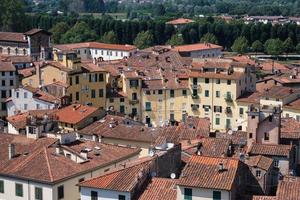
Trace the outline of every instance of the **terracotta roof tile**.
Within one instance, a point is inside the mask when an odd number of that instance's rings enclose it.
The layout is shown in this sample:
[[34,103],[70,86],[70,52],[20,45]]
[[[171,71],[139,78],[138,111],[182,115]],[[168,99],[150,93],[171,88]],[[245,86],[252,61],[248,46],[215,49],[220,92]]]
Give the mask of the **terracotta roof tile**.
[[1,61],[0,59],[0,72],[12,71],[16,71],[16,69],[14,65],[13,65],[11,61]]
[[249,153],[253,155],[257,155],[274,156],[279,156],[288,157],[292,148],[292,146],[290,145],[285,145],[267,144],[262,144],[254,143],[250,149]]
[[176,200],[176,194],[177,196],[176,187],[176,183],[179,181],[175,179],[159,178],[154,177],[153,179],[152,177],[152,182],[149,184],[144,192],[140,197],[139,200],[157,200],[161,199],[166,200]]
[[[180,178],[179,179],[178,185],[186,186],[190,187],[203,188],[215,189],[224,190],[230,191],[232,189],[234,181],[236,178],[239,165],[239,159],[223,158],[210,157],[200,156],[192,156],[190,160],[187,164],[183,170]],[[223,163],[225,170],[219,171],[219,163]]]
[[273,159],[260,155],[256,156],[250,156],[250,157],[245,159],[245,163],[249,166],[253,167],[257,167],[267,171],[271,168],[273,163]]
[[198,43],[196,44],[191,44],[187,45],[175,46],[174,49],[179,52],[188,52],[197,51],[213,49],[222,49],[222,46],[217,45],[209,43]]
[[300,182],[298,181],[280,181],[278,185],[277,191],[276,194],[278,200],[299,200],[300,196]]
[[137,49],[136,47],[132,45],[128,45],[110,44],[95,42],[87,42],[83,43],[76,43],[70,44],[54,45],[54,49],[55,48],[62,50],[73,50],[81,48],[89,48],[106,49],[114,50],[127,51],[131,51]]
[[283,106],[285,108],[291,109],[300,110],[300,98],[298,99],[296,99],[296,100],[289,103]]
[[300,139],[300,122],[299,122],[293,118],[282,118],[281,121],[281,133],[280,137],[282,138],[289,139]]
[[167,24],[178,25],[186,24],[196,22],[194,20],[183,18],[177,18],[179,19],[175,19],[167,22]]
[[263,97],[280,98],[285,98],[293,94],[294,93],[300,93],[300,90],[298,89],[291,88],[282,86],[274,86],[264,92],[262,95]]
[[9,32],[0,32],[0,41],[14,42],[21,43],[26,43],[27,45],[27,41],[24,39],[24,35],[23,33]]
[[98,108],[84,105],[78,104],[73,104],[66,107],[59,109],[56,113],[57,118],[58,116],[58,121],[66,123],[75,124],[76,124],[86,119],[93,114],[98,111]]

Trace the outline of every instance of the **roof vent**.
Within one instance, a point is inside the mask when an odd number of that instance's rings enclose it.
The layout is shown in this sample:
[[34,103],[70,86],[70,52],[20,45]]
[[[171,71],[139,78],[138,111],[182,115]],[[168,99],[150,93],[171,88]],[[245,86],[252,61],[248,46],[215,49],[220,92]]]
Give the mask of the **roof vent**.
[[220,162],[218,167],[218,171],[221,172],[225,170],[224,165],[222,162]]

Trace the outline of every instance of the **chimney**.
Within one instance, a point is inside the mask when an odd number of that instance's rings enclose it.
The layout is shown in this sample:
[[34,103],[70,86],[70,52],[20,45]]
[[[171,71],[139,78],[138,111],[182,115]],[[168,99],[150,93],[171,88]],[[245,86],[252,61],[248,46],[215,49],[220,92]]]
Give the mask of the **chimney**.
[[218,168],[219,173],[220,172],[224,171],[224,164],[221,162],[220,161]]
[[8,152],[9,160],[11,160],[15,155],[15,145],[13,144],[9,144],[8,147]]

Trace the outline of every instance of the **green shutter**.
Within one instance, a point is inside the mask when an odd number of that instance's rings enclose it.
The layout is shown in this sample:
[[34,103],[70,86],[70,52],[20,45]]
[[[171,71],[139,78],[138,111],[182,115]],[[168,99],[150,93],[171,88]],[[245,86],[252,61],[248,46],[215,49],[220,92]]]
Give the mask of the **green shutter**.
[[0,180],[0,193],[4,193],[4,181],[2,180]]

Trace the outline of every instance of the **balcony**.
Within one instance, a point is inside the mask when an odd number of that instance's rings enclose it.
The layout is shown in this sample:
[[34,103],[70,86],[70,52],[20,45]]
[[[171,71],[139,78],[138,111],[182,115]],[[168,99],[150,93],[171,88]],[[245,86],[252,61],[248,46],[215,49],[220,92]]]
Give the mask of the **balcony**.
[[191,88],[194,90],[195,89],[199,89],[200,87],[200,85],[196,84],[191,84]]
[[199,95],[197,94],[192,94],[192,99],[199,99]]
[[231,115],[232,114],[232,110],[231,107],[226,107],[225,113],[228,115]]
[[197,104],[191,104],[191,107],[193,111],[198,111],[199,109],[199,105]]
[[134,105],[139,103],[139,100],[137,99],[135,100],[129,100],[129,104]]
[[234,102],[233,101],[232,95],[228,94],[224,96],[226,97],[224,98],[226,102],[230,103]]
[[152,108],[151,107],[149,108],[146,107],[145,111],[150,112],[152,111]]

